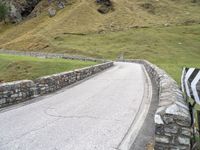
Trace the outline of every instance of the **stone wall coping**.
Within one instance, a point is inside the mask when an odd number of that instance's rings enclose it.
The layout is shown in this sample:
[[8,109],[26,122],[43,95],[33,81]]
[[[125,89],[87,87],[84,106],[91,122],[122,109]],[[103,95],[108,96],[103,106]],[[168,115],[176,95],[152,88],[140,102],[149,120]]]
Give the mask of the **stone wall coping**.
[[31,80],[18,80],[20,81],[15,81],[3,83],[0,83],[0,87],[5,86],[14,85],[21,84],[29,82],[29,83],[33,83],[33,81]]

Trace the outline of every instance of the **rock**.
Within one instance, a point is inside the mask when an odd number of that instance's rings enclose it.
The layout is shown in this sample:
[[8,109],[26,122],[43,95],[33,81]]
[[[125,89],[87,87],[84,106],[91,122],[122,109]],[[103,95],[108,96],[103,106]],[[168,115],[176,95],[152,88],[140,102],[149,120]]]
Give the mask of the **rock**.
[[190,137],[191,136],[191,132],[190,129],[186,128],[183,128],[182,130],[182,134]]
[[164,127],[161,123],[161,125],[156,124],[155,131],[156,134],[159,135],[163,135],[164,133]]
[[165,23],[164,26],[167,27],[170,25],[167,23]]
[[172,115],[164,115],[163,118],[164,122],[167,124],[173,123],[174,122],[173,117]]
[[165,106],[161,107],[158,107],[157,112],[156,110],[156,114],[161,114],[165,112],[166,108]]
[[186,137],[178,137],[178,140],[180,144],[186,145],[190,145],[190,138]]
[[6,100],[7,99],[4,98],[0,99],[0,106],[6,102]]
[[110,0],[96,0],[96,4],[97,3],[101,5],[98,9],[98,13],[99,12],[103,14],[106,14],[107,13],[113,8],[112,3]]
[[168,137],[164,136],[156,136],[155,140],[157,141],[155,142],[164,143],[168,144],[170,141]]
[[100,14],[105,14],[109,12],[110,10],[110,8],[104,5],[102,5],[98,10],[98,12],[102,13]]
[[57,7],[61,9],[65,8],[65,3],[63,2],[58,2],[57,6],[59,6]]
[[2,2],[6,4],[9,9],[8,15],[6,19],[6,21],[13,23],[17,23],[23,20],[23,18],[27,17],[32,11],[35,7],[41,0],[25,0],[21,1],[11,0],[0,0]]
[[174,134],[178,132],[178,127],[177,126],[172,124],[172,125],[165,126],[164,131],[168,133],[174,133]]
[[164,123],[160,115],[156,114],[155,114],[154,118],[154,122],[157,124],[164,124]]
[[56,15],[56,9],[55,9],[52,7],[48,9],[49,16],[52,17]]
[[166,109],[166,114],[176,115],[182,117],[188,118],[190,116],[189,111],[182,107],[176,104],[174,104],[170,106]]

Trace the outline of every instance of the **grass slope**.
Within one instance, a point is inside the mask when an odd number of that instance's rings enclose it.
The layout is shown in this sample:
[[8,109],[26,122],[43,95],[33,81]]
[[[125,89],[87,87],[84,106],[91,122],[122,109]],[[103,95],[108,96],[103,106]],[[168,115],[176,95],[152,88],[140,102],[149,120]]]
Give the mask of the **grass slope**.
[[48,50],[47,48],[39,51],[52,52],[57,52],[74,54],[90,56],[94,57],[114,59],[118,57],[122,52],[126,58],[136,58],[146,59],[156,64],[167,71],[176,81],[180,82],[180,77],[181,71],[183,66],[192,67],[196,67],[200,68],[200,25],[193,25],[191,26],[181,26],[161,27],[141,28],[135,29],[131,29],[124,31],[102,33],[100,34],[96,33],[92,33],[84,35],[77,35],[65,34],[58,36],[55,38],[49,38],[49,42],[53,45],[54,49]]
[[[184,66],[200,67],[200,63],[199,59],[200,53],[200,8],[199,10],[200,3],[191,3],[191,0],[113,0],[114,7],[114,11],[104,15],[97,12],[98,5],[94,4],[94,0],[70,0],[71,3],[57,13],[56,17],[50,18],[48,17],[47,12],[48,5],[46,0],[42,0],[35,10],[40,8],[42,13],[36,17],[23,22],[17,25],[12,25],[6,26],[0,25],[0,48],[28,51],[60,52],[65,53],[82,55],[105,58],[115,59],[119,54],[124,53],[125,58],[140,58],[149,60],[163,68],[169,73],[178,81],[179,81],[181,69]],[[85,33],[75,35],[70,33]],[[171,27],[166,27],[167,24]],[[191,26],[184,26],[189,24]]]
[[41,76],[48,75],[65,71],[73,70],[75,69],[84,67],[97,64],[94,62],[86,62],[74,60],[54,59],[46,59],[30,57],[19,56],[7,55],[0,54],[0,82],[5,82],[18,80],[29,79],[35,79]]
[[[199,10],[200,3],[191,3],[191,0],[117,0],[113,1],[114,9],[115,10],[107,14],[103,15],[97,12],[98,7],[94,0],[70,0],[70,5],[66,5],[64,9],[60,10],[55,17],[49,18],[47,12],[48,5],[46,0],[42,0],[41,3],[34,9],[40,9],[42,13],[36,17],[14,26],[14,28],[10,28],[2,33],[0,32],[0,47],[2,48],[24,50],[46,50],[51,51],[55,48],[51,40],[59,36],[69,33],[86,33],[103,32],[125,30],[132,28],[148,26],[148,27],[157,26],[184,24],[200,23],[200,8]],[[66,50],[66,52],[70,52],[70,50]]]
[[196,67],[200,68],[200,25],[194,25],[192,26],[177,26],[161,28],[157,27],[152,28],[148,28],[134,29],[125,31],[117,32],[113,32],[102,34],[89,34],[84,36],[76,35],[65,35],[61,36],[57,39],[52,41],[52,42],[57,49],[54,51],[66,52],[61,49],[74,49],[71,53],[77,53],[97,57],[113,59],[117,58],[122,52],[126,58],[135,58],[146,59],[156,64],[167,71],[175,79],[179,82],[180,78],[181,71],[183,66],[192,67]]

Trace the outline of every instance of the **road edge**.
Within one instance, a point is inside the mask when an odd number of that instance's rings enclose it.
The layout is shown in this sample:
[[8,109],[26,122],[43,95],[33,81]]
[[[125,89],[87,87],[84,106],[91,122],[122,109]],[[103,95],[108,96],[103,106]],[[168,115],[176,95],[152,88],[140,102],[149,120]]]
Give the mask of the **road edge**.
[[119,150],[128,150],[130,149],[139,133],[142,126],[145,120],[149,110],[151,104],[152,96],[152,83],[150,78],[144,66],[145,65],[141,65],[142,69],[144,73],[145,82],[144,83],[144,93],[140,107],[137,113],[135,118],[132,123],[127,133],[120,143],[117,148]]

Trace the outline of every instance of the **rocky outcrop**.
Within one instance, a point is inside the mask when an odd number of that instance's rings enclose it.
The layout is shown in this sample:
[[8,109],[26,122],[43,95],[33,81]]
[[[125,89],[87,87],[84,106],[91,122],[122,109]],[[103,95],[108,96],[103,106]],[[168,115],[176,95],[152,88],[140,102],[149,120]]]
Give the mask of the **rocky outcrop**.
[[7,19],[6,17],[7,22],[16,23],[20,22],[24,18],[28,16],[32,11],[35,7],[41,0],[0,0],[0,2],[4,3],[5,4],[6,4],[9,9]]
[[23,17],[27,17],[32,11],[35,7],[41,0],[26,0],[25,3],[24,3],[20,6],[22,6],[21,12],[21,16]]
[[29,16],[30,17],[34,17],[41,13],[43,11],[48,11],[49,16],[52,17],[56,15],[57,10],[65,8],[65,5],[69,3],[71,1],[65,0],[0,0],[0,2],[4,3],[9,9],[8,14],[6,20],[7,22],[16,23],[20,22],[21,21],[25,18]]

